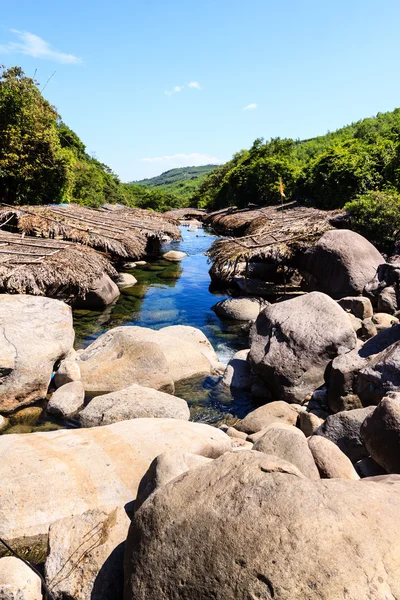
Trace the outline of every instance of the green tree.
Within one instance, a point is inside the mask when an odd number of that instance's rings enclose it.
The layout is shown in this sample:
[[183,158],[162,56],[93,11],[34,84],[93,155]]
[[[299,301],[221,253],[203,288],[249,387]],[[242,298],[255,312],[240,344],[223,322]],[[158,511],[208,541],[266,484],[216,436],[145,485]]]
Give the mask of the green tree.
[[60,202],[67,193],[70,182],[69,155],[61,146],[57,130],[58,113],[41,95],[37,82],[25,76],[19,66],[8,69],[1,67],[0,80],[0,196],[6,203],[13,204],[26,203],[30,204],[56,202]]

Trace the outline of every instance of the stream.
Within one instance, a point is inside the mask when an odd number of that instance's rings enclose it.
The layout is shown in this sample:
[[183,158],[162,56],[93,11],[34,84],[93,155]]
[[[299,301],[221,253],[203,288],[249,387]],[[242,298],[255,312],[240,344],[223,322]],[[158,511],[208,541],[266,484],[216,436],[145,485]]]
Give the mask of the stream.
[[[210,307],[227,296],[220,291],[216,292],[210,291],[209,263],[205,253],[217,237],[202,227],[193,232],[187,227],[181,227],[182,241],[164,244],[163,251],[174,250],[184,251],[187,255],[179,264],[161,259],[155,260],[147,259],[146,263],[124,271],[131,273],[137,280],[137,284],[123,291],[117,301],[102,312],[83,310],[73,310],[76,349],[85,348],[103,333],[114,327],[133,325],[156,329],[172,325],[188,325],[201,329],[212,344],[221,362],[226,364],[234,353],[248,346],[248,334],[244,329],[243,323],[221,320]],[[223,423],[232,424],[254,408],[249,393],[238,391],[233,393],[221,383],[221,376],[201,376],[175,384],[175,394],[188,402],[192,420],[218,426]],[[5,434],[80,427],[77,418],[62,420],[46,412],[45,400],[16,414]]]
[[[163,251],[176,250],[184,252],[188,255],[179,263],[172,263],[162,259],[150,261],[131,270],[124,269],[136,277],[139,283],[123,292],[117,302],[102,313],[82,310],[74,310],[74,326],[76,333],[76,349],[83,348],[92,342],[101,334],[113,327],[124,325],[133,325],[157,329],[171,325],[188,325],[201,329],[212,344],[221,362],[226,364],[235,352],[248,346],[248,334],[243,331],[243,324],[230,321],[223,321],[210,309],[216,302],[226,297],[220,292],[210,292],[209,264],[205,253],[217,237],[202,227],[193,232],[187,227],[181,227],[182,241],[164,244]],[[228,423],[244,416],[252,407],[248,394],[242,392],[232,395],[229,389],[222,385],[219,377],[208,376],[196,378],[177,384],[175,394],[187,400],[191,410],[191,420],[215,424]]]

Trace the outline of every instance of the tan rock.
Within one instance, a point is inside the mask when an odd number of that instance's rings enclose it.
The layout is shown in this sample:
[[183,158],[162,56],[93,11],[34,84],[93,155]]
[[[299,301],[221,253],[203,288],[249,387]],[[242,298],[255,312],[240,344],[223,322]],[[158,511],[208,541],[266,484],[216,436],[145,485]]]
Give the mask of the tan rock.
[[321,478],[331,479],[338,478],[358,481],[359,477],[348,457],[340,450],[338,446],[329,440],[320,436],[311,436],[308,441],[308,444],[319,472]]
[[295,425],[297,420],[297,413],[287,402],[281,401],[274,401],[258,408],[251,412],[243,419],[236,424],[235,428],[240,431],[250,434],[260,431],[272,423],[280,421],[291,425]]
[[0,559],[0,596],[1,600],[42,600],[41,586],[41,581],[38,575],[27,565],[19,559],[13,556],[8,556]]
[[115,600],[122,597],[123,585],[123,563],[124,545],[130,523],[124,507],[108,507],[98,508],[86,512],[82,514],[64,518],[52,524],[49,531],[49,553],[45,565],[46,582],[57,599],[70,598],[78,600]]
[[154,458],[165,451],[180,450],[213,458],[232,448],[230,438],[221,431],[211,426],[174,419],[135,419],[107,426],[87,429],[61,430],[51,432],[0,436],[0,455],[8,458],[0,462],[0,535],[17,551],[21,551],[36,563],[42,561],[46,551],[49,526],[59,519],[69,516],[78,515],[100,506],[123,506],[135,499],[139,482]]

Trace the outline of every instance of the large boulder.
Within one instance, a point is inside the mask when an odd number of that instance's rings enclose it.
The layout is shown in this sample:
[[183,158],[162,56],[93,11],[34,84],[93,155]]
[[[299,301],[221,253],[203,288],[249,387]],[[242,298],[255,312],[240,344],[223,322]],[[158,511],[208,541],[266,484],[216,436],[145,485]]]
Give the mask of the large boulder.
[[387,473],[400,473],[400,392],[389,394],[387,397],[383,398],[374,411],[369,414],[365,419],[361,427],[361,435],[365,445],[373,460],[384,469]]
[[92,509],[80,515],[75,515],[58,520],[50,526],[49,535],[49,552],[45,565],[46,582],[51,590],[56,600],[64,600],[69,597],[78,600],[115,600],[122,597],[123,587],[123,567],[124,545],[130,523],[124,507],[105,507]]
[[330,409],[334,412],[339,412],[350,409],[358,408],[362,407],[361,400],[365,398],[360,383],[361,397],[359,398],[357,394],[359,389],[358,382],[359,373],[375,361],[379,361],[379,357],[385,350],[391,348],[395,343],[400,341],[400,326],[396,326],[381,332],[363,344],[347,354],[340,355],[333,360],[326,372],[326,381],[328,388],[328,402]]
[[298,415],[297,411],[284,401],[274,401],[258,408],[251,412],[239,422],[235,424],[235,428],[240,431],[248,434],[252,434],[260,431],[272,424],[278,422],[283,422],[290,425],[295,425],[297,421]]
[[305,435],[298,429],[294,427],[285,429],[272,426],[266,432],[253,446],[253,450],[276,456],[294,465],[307,477],[311,479],[319,479],[319,474],[311,452],[308,446]]
[[14,548],[39,564],[46,552],[49,526],[59,519],[70,516],[79,515],[89,510],[106,506],[122,506],[135,500],[138,484],[154,458],[165,451],[178,450],[214,458],[231,448],[231,439],[221,431],[211,426],[174,419],[136,419],[102,427],[86,429],[62,430],[40,433],[6,435],[0,436],[0,455],[8,458],[0,462],[0,536]]
[[174,389],[174,383],[198,375],[212,373],[218,363],[218,359],[210,343],[201,331],[189,326],[172,326],[157,330],[134,326],[114,328],[102,335],[79,356],[79,364],[83,383],[87,392],[94,395],[122,389],[133,383],[172,393]]
[[0,559],[0,596],[1,600],[42,600],[42,595],[41,591],[42,585],[39,576],[26,564],[19,559],[13,556],[7,556]]
[[262,309],[269,304],[267,301],[261,298],[243,297],[238,297],[236,298],[230,298],[217,302],[212,308],[217,315],[222,318],[227,319],[241,321],[251,321],[256,319]]
[[344,454],[354,463],[369,454],[363,442],[360,431],[361,426],[365,419],[375,409],[372,407],[363,408],[340,412],[336,414],[328,416],[324,422],[313,434],[322,436],[335,443]]
[[97,311],[101,311],[114,302],[119,296],[120,292],[115,282],[105,273],[98,279],[94,282],[87,293],[84,298],[77,298],[74,303],[74,308]]
[[249,360],[253,369],[270,389],[274,397],[296,403],[303,400],[324,382],[324,374],[327,364],[337,355],[351,351],[356,345],[356,337],[349,317],[341,307],[327,295],[317,292],[309,294],[269,306],[261,312],[251,331],[251,344]]
[[190,470],[207,464],[214,459],[186,452],[177,451],[175,452],[165,452],[154,459],[145,475],[140,482],[134,506],[136,512],[149,496],[155,491],[180,475]]
[[126,327],[117,327],[100,336],[97,340],[87,347],[79,356],[78,364],[80,369],[82,381],[86,392],[91,395],[98,395],[122,389],[132,384],[136,384],[173,393],[174,389],[174,383],[169,371],[168,363],[161,349],[155,341],[146,341],[135,335],[138,328]]
[[[144,387],[134,384],[124,389],[96,397],[80,412],[79,417],[82,427],[91,427],[107,425],[120,421],[139,418],[168,418],[189,420],[190,412],[186,401],[175,396],[149,388]],[[60,391],[67,387],[66,385]]]
[[379,265],[386,261],[374,246],[366,239],[360,235],[350,230],[339,229],[325,232],[316,244],[307,250],[305,254],[301,259],[301,268],[310,289],[323,292],[337,299],[362,294],[365,286],[374,276]]
[[11,412],[23,406],[28,405],[46,396],[53,371],[56,362],[63,359],[73,347],[74,337],[71,308],[64,303],[50,298],[26,295],[5,295],[0,295],[0,412]]
[[251,451],[228,453],[208,465],[188,472],[167,484],[145,502],[134,517],[126,543],[125,562],[125,600],[181,600],[185,598],[224,600],[317,598],[321,600],[375,598],[395,598],[400,596],[400,580],[398,575],[400,560],[400,484],[341,480],[312,480],[299,476],[291,465],[272,457]]
[[310,449],[321,478],[325,478],[330,479],[337,478],[353,480],[358,480],[359,477],[349,458],[343,453],[337,445],[330,440],[320,435],[314,435],[309,438],[308,443]]

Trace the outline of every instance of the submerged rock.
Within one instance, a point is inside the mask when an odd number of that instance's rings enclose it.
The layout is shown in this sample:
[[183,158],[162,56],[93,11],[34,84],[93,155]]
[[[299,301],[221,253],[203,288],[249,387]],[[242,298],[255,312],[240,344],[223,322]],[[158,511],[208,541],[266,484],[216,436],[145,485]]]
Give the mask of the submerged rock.
[[137,283],[137,279],[132,275],[128,273],[118,273],[118,278],[116,282],[117,285],[119,290],[125,290],[123,289],[129,288],[133,286]]
[[0,455],[8,458],[0,462],[0,536],[16,550],[36,563],[40,563],[46,554],[49,525],[62,518],[71,517],[99,507],[124,506],[135,499],[139,483],[154,458],[166,451],[178,450],[214,458],[231,449],[231,439],[221,431],[208,425],[173,419],[135,419],[106,426],[87,429],[64,430],[42,433],[0,436]]
[[356,337],[349,317],[341,307],[327,295],[317,292],[313,292],[306,295],[269,306],[261,312],[251,332],[251,344],[249,361],[252,368],[270,390],[274,398],[284,399],[290,402],[301,402],[324,382],[324,373],[327,365],[336,355],[348,352],[356,346]]
[[0,299],[0,412],[11,412],[45,397],[56,362],[63,359],[72,349],[74,338],[71,308],[64,303],[50,298],[26,295],[13,295],[1,294]]
[[175,396],[149,388],[144,387],[134,384],[124,389],[99,396],[91,400],[84,410],[80,412],[79,417],[82,427],[92,427],[111,424],[120,421],[138,418],[168,418],[189,420],[190,412],[186,401]]
[[398,576],[400,549],[400,486],[398,482],[387,483],[339,480],[312,480],[305,478],[290,463],[253,451],[245,451],[238,453],[228,453],[208,465],[181,475],[160,489],[145,502],[135,515],[127,538],[125,557],[125,600],[178,600],[188,598],[220,600],[318,598],[325,600],[347,597],[352,599],[396,597],[400,595],[400,580]]
[[222,381],[224,385],[234,389],[241,389],[246,390],[250,389],[254,379],[249,365],[247,361],[247,357],[250,350],[248,349],[237,351],[229,362],[224,373]]

